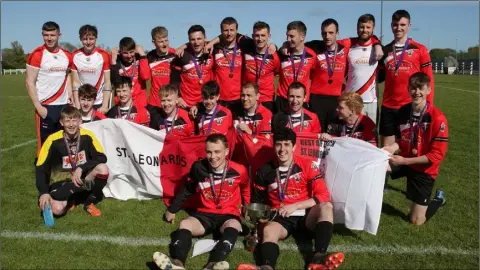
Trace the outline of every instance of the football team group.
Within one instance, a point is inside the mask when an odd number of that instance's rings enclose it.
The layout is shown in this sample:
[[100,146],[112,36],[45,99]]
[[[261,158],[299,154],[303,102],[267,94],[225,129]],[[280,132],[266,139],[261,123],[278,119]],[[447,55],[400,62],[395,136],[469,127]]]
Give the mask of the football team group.
[[[246,218],[246,208],[252,203],[264,204],[278,211],[276,216],[258,225],[260,240],[256,248],[258,265],[240,264],[237,269],[275,269],[280,252],[278,242],[299,231],[314,239],[314,253],[308,269],[331,269],[341,266],[345,254],[327,252],[333,231],[333,207],[321,171],[311,160],[294,154],[297,132],[316,133],[322,142],[345,136],[367,141],[377,147],[377,117],[380,140],[378,145],[391,154],[385,181],[403,177],[407,179],[407,198],[412,201],[409,214],[410,222],[419,226],[430,219],[445,202],[443,190],[439,189],[433,194],[435,179],[447,149],[448,129],[446,117],[434,104],[434,84],[430,57],[426,47],[409,37],[410,15],[403,9],[392,14],[391,28],[395,40],[385,45],[374,35],[375,19],[370,13],[358,17],[356,37],[338,40],[339,26],[336,20],[329,18],[320,25],[322,40],[305,41],[308,27],[301,21],[290,22],[286,28],[286,41],[278,47],[270,42],[270,25],[260,20],[253,25],[251,37],[238,33],[238,22],[230,16],[220,22],[221,34],[208,41],[202,25],[192,25],[187,32],[188,42],[176,49],[169,47],[168,30],[160,26],[152,29],[151,34],[154,50],[147,52],[130,37],[121,38],[118,47],[108,52],[96,46],[98,31],[94,25],[83,25],[79,30],[79,37],[83,47],[71,53],[58,46],[60,27],[54,22],[47,22],[42,26],[43,44],[28,55],[26,86],[36,112],[38,143],[36,163],[36,185],[39,192],[39,206],[42,211],[48,206],[56,217],[64,215],[81,201],[84,208],[91,216],[102,216],[98,206],[110,173],[103,147],[92,132],[79,126],[83,123],[110,118],[123,119],[161,131],[170,136],[206,136],[205,149],[207,157],[192,164],[187,181],[168,206],[164,216],[165,222],[172,222],[189,197],[198,196],[198,202],[172,235],[169,255],[155,252],[154,260],[161,269],[183,269],[194,238],[214,233],[219,239],[209,256],[205,269],[229,269],[227,258],[242,231],[242,218]],[[250,162],[239,149],[228,149],[228,131],[250,135],[253,144],[272,139],[274,152],[271,161],[259,167],[254,176],[249,172]],[[385,86],[380,108],[377,104],[378,86],[383,81]],[[150,79],[149,94],[147,98],[147,83]]]

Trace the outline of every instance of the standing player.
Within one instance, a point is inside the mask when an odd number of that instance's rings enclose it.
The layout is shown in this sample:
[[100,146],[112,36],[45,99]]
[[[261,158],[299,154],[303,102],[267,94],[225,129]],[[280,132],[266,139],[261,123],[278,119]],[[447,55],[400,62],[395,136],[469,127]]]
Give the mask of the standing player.
[[[147,105],[146,88],[146,82],[150,79],[150,75],[147,58],[144,50],[142,46],[136,44],[132,38],[128,37],[123,37],[119,43],[119,50],[116,48],[112,49],[112,57],[110,71],[111,69],[111,80],[113,85],[118,77],[124,76],[129,77],[132,83],[133,90],[132,97],[136,105],[145,107]],[[115,105],[118,101],[118,98],[115,98]]]
[[50,21],[43,24],[42,29],[42,34],[44,42],[42,46],[35,48],[32,53],[28,56],[26,71],[26,86],[28,94],[32,102],[36,112],[36,121],[38,142],[37,149],[37,155],[38,155],[42,145],[49,135],[61,129],[60,121],[60,111],[70,102],[72,97],[70,77],[68,73],[71,66],[71,54],[58,45],[58,41],[61,35],[59,25],[54,22]]
[[204,53],[205,39],[205,29],[200,25],[193,25],[188,29],[189,45],[181,57],[174,60],[172,64],[178,72],[175,72],[171,79],[171,83],[180,85],[180,95],[181,97],[179,101],[180,106],[188,109],[202,101],[201,94],[202,85],[207,82],[214,79],[214,75],[212,71],[214,63],[213,57],[209,53]]
[[160,89],[161,107],[155,107],[149,112],[151,113],[150,128],[157,130],[165,130],[166,133],[178,136],[189,136],[193,134],[194,128],[192,121],[190,119],[187,111],[179,107],[178,100],[179,100],[178,93],[178,87],[175,85],[168,84],[162,86]]
[[[430,76],[422,72],[417,72],[410,77],[408,89],[412,102],[401,107],[398,111],[396,125],[397,142],[383,148],[393,154],[390,161],[392,179],[407,177],[407,198],[412,201],[411,209],[409,214],[410,222],[416,225],[421,225],[428,221],[445,202],[443,190],[437,190],[434,200],[430,201],[435,179],[438,174],[440,165],[446,154],[448,142],[448,129],[447,120],[443,113],[429,102],[427,96],[431,93]],[[393,155],[399,149],[398,155]]]
[[378,109],[377,98],[378,89],[376,86],[376,82],[378,62],[373,60],[373,48],[374,41],[372,37],[375,25],[375,19],[373,15],[369,14],[364,14],[358,18],[357,25],[357,30],[358,38],[355,43],[353,43],[349,51],[347,59],[348,67],[348,77],[344,92],[355,92],[362,96],[364,107],[364,114],[373,120],[376,125],[377,122],[377,113]]
[[101,113],[106,113],[110,107],[111,90],[110,71],[110,58],[107,52],[100,48],[96,47],[96,43],[98,35],[98,31],[96,27],[88,24],[82,26],[79,31],[79,36],[83,46],[83,48],[76,50],[73,54],[72,79],[74,99],[76,108],[80,108],[78,90],[81,85],[88,84],[95,86],[98,92],[93,106]]
[[149,126],[150,119],[150,115],[148,111],[144,106],[140,105],[134,101],[132,96],[133,94],[131,77],[121,76],[114,81],[112,85],[117,97],[119,101],[116,105],[109,110],[106,115],[109,118],[117,118],[125,119],[132,122],[145,126]]
[[337,114],[338,114],[339,121],[331,121],[327,128],[326,133],[320,134],[320,140],[332,140],[332,137],[343,137],[345,136],[359,139],[370,143],[375,146],[377,146],[376,124],[366,115],[362,115],[363,103],[361,96],[353,92],[342,94],[338,100]]
[[43,211],[46,203],[51,203],[53,214],[57,216],[61,216],[66,212],[68,201],[74,194],[87,190],[89,194],[84,204],[84,208],[91,216],[101,216],[101,212],[95,205],[99,203],[103,198],[103,189],[107,183],[109,172],[108,168],[106,164],[107,158],[103,152],[103,149],[96,137],[90,131],[80,128],[81,120],[81,114],[79,110],[71,106],[67,106],[61,112],[61,117],[60,122],[64,129],[50,135],[45,142],[41,149],[36,166],[36,186],[39,193],[39,207]]
[[210,81],[202,86],[201,94],[203,101],[196,107],[192,108],[191,112],[195,119],[195,134],[204,135],[209,135],[215,133],[219,133],[226,135],[233,126],[233,122],[232,115],[229,109],[219,104],[218,103],[220,89],[218,85],[215,81]]
[[258,85],[260,95],[259,100],[262,104],[273,113],[275,110],[274,102],[275,88],[274,81],[275,83],[275,75],[279,73],[280,69],[280,61],[277,52],[269,53],[268,43],[271,36],[270,31],[270,27],[266,22],[259,21],[254,24],[252,36],[255,44],[255,48],[245,49],[244,54],[243,83],[248,83],[246,82],[254,83]]
[[296,139],[295,132],[287,128],[273,134],[274,147],[277,159],[261,167],[257,174],[252,195],[252,203],[260,203],[269,205],[274,209],[278,209],[278,215],[263,228],[263,239],[258,248],[259,254],[260,266],[244,264],[239,265],[238,269],[249,270],[274,270],[280,251],[278,244],[279,240],[283,240],[295,232],[312,236],[315,240],[315,252],[311,262],[307,268],[311,270],[333,269],[341,265],[344,259],[344,253],[338,253],[327,255],[327,251],[333,232],[333,206],[321,172],[316,164],[310,159],[294,155]]
[[[151,82],[147,108],[148,108],[150,112],[161,107],[159,91],[162,86],[170,83],[170,78],[172,73],[171,66],[172,61],[175,59],[175,51],[169,47],[168,31],[165,27],[157,26],[151,30],[152,42],[155,47],[155,50],[150,51],[147,55],[148,62],[150,70]],[[185,104],[181,104],[182,108]]]
[[309,132],[320,133],[322,129],[319,121],[316,115],[304,108],[304,104],[306,100],[306,86],[299,82],[294,82],[290,84],[288,91],[288,97],[289,111],[280,111],[274,115],[272,122],[272,132],[275,133],[276,131],[286,127],[290,128],[296,132]]
[[410,25],[410,14],[405,10],[397,10],[392,16],[391,26],[394,37],[394,41],[384,47],[384,58],[381,62],[381,70],[380,83],[384,78],[385,82],[381,113],[379,132],[382,137],[382,141],[383,145],[389,145],[394,143],[396,126],[395,116],[399,108],[408,103],[411,102],[411,98],[408,94],[408,84],[410,76],[415,73],[421,71],[428,75],[430,79],[431,90],[427,100],[433,105],[434,87],[433,76],[430,56],[426,47],[407,36]]
[[206,158],[194,162],[189,173],[189,178],[185,184],[182,191],[178,193],[166,212],[164,217],[167,222],[173,223],[176,215],[185,200],[192,195],[196,194],[199,198],[199,203],[196,211],[180,222],[178,230],[173,234],[170,246],[170,257],[157,251],[153,256],[156,263],[161,269],[184,269],[185,262],[192,243],[192,237],[207,235],[214,232],[221,232],[221,238],[211,252],[207,264],[203,269],[229,269],[229,264],[225,260],[234,247],[240,230],[241,232],[240,216],[242,212],[241,207],[250,204],[250,187],[248,175],[244,166],[226,159],[229,151],[226,137],[221,134],[212,134],[206,138]]
[[97,93],[98,93],[97,89],[93,86],[89,84],[84,84],[78,88],[78,95],[81,115],[82,117],[82,123],[87,123],[104,119],[107,117],[98,111],[94,107],[94,103],[97,97]]
[[294,82],[299,82],[306,86],[306,102],[308,102],[310,98],[310,75],[313,68],[317,63],[316,53],[309,48],[305,47],[305,38],[307,31],[306,25],[300,21],[292,21],[287,26],[287,32],[286,32],[289,51],[288,55],[279,50],[278,54],[280,61],[281,68],[279,81],[277,91],[276,104],[278,112],[283,111],[288,109],[288,102],[287,98],[289,86]]

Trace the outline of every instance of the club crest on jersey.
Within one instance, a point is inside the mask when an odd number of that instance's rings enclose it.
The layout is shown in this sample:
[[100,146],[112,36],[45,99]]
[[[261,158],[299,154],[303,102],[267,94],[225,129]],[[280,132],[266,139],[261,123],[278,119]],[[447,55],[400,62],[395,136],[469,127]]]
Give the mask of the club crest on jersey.
[[344,51],[343,50],[339,52],[338,55],[343,57],[344,55]]
[[363,48],[362,51],[367,51],[367,48]]
[[58,58],[55,54],[53,57],[54,59],[58,59]]
[[72,167],[71,163],[72,161],[75,162],[76,165],[81,165],[86,163],[86,155],[84,150],[83,150],[78,153],[78,160],[74,160],[76,159],[75,155],[70,156],[72,157],[64,156],[62,158],[62,169],[71,169]]
[[440,132],[444,132],[445,130],[445,124],[443,121],[440,126]]
[[308,122],[306,121],[303,122],[303,127],[306,128],[308,127]]
[[227,179],[226,179],[228,184],[230,187],[233,186],[234,180],[233,178],[229,178]]
[[410,50],[407,50],[408,55],[411,56],[413,54],[413,50],[412,49],[408,49]]
[[90,57],[86,57],[86,61],[90,61]]
[[296,183],[297,181],[297,184],[300,180],[300,178],[301,178],[299,173],[294,175],[293,176],[293,177]]
[[220,125],[223,121],[223,118],[219,118],[215,119],[215,122],[218,124],[216,125]]

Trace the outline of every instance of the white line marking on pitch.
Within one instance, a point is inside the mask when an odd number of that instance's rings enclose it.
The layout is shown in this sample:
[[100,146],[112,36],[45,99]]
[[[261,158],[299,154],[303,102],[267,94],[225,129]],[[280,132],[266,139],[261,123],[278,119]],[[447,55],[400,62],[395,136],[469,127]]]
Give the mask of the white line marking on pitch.
[[[164,237],[154,238],[138,237],[109,236],[101,235],[89,235],[73,233],[34,232],[25,232],[5,231],[1,233],[1,237],[15,239],[39,239],[53,241],[57,241],[76,242],[80,241],[103,242],[117,245],[137,247],[138,246],[168,246],[170,242],[170,238]],[[435,246],[429,246],[419,247],[384,245],[381,246],[371,245],[341,244],[343,245],[331,245],[329,250],[336,251],[341,251],[347,253],[361,253],[404,254],[435,254],[470,255],[477,255],[479,250],[452,249],[447,247]],[[280,243],[279,245],[282,250],[298,250],[297,245],[292,243]],[[244,245],[239,241],[235,244],[235,248],[242,249]]]
[[459,91],[478,94],[480,93],[477,91],[473,91],[467,90],[456,88],[447,87],[439,85],[435,85],[435,87],[437,87],[441,88],[454,90]]
[[5,152],[18,148],[31,144],[38,141],[36,140],[38,139],[34,139],[32,140],[31,140],[18,144],[12,146],[4,149],[0,149],[0,152]]

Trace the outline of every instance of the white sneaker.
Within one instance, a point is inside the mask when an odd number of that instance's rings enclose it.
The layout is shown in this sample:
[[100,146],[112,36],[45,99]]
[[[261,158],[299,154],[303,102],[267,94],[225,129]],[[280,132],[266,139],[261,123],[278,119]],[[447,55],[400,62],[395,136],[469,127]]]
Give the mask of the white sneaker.
[[214,270],[229,270],[229,263],[226,261],[221,261],[216,263],[215,263],[212,268]]
[[170,258],[166,255],[160,252],[155,252],[153,255],[153,259],[155,263],[160,269],[165,270],[183,270],[186,268],[173,264]]

